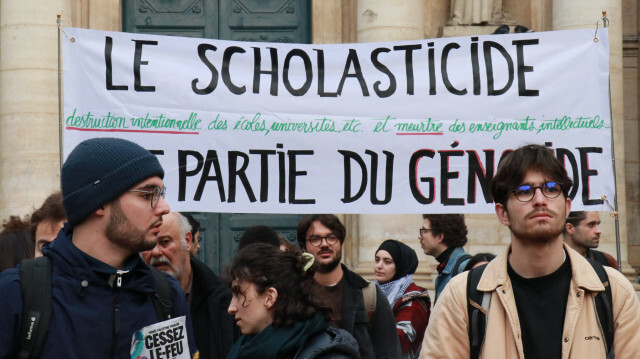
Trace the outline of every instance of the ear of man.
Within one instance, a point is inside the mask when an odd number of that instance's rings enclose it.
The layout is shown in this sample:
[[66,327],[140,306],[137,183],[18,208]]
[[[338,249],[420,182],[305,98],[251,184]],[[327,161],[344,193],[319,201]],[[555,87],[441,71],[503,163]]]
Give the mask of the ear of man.
[[570,223],[566,223],[565,228],[566,226],[566,232],[571,235],[575,234],[575,227]]
[[185,236],[186,246],[187,251],[190,251],[193,246],[193,239],[192,234],[191,232],[187,232]]
[[495,211],[498,218],[500,222],[504,225],[508,227],[510,224],[509,217],[505,207],[501,204],[496,202],[495,207]]

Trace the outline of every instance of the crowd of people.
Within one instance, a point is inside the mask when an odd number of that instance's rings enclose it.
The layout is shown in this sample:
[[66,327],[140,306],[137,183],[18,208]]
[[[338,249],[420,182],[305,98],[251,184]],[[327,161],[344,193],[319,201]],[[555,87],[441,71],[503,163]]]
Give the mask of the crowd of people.
[[[0,358],[46,358],[79,357],[118,358],[390,358],[613,358],[636,358],[640,341],[640,303],[629,281],[616,270],[618,264],[612,256],[597,250],[601,233],[598,212],[572,211],[568,193],[572,183],[561,163],[544,146],[528,145],[514,150],[500,163],[491,185],[498,221],[509,228],[512,240],[503,254],[479,253],[472,255],[465,250],[468,231],[462,214],[424,214],[416,243],[385,239],[376,250],[372,272],[376,279],[371,283],[341,262],[347,230],[335,214],[311,214],[298,222],[297,243],[292,243],[265,223],[247,229],[240,239],[237,253],[224,273],[217,274],[198,258],[200,223],[189,213],[171,212],[165,199],[164,172],[155,156],[131,141],[112,138],[96,138],[82,142],[69,155],[61,170],[61,192],[53,193],[27,217],[11,216],[2,223],[0,240]],[[421,260],[412,245],[438,261],[433,295],[413,280]]]

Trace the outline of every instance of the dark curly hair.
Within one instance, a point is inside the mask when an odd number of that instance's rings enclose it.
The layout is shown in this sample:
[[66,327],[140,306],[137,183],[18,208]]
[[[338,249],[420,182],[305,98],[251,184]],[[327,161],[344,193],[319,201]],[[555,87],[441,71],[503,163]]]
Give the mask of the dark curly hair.
[[344,226],[336,216],[332,214],[314,214],[304,217],[299,223],[297,229],[297,235],[298,243],[301,248],[306,248],[306,233],[314,221],[318,221],[331,230],[339,239],[341,244],[344,242],[346,234],[346,230]]
[[[233,293],[240,294],[240,283],[245,282],[252,283],[257,293],[262,294],[271,287],[275,288],[278,294],[273,313],[273,326],[290,326],[297,321],[304,321],[313,317],[317,311],[321,311],[327,319],[330,313],[330,307],[327,300],[322,293],[319,284],[312,278],[315,271],[315,264],[305,272],[304,267],[307,261],[299,252],[282,251],[273,245],[262,243],[256,243],[247,246],[240,250],[227,270],[226,279]],[[231,284],[235,279],[236,283]]]
[[465,222],[463,214],[423,214],[423,219],[428,219],[430,223],[432,233],[435,235],[444,234],[443,241],[447,247],[463,247],[467,242],[467,237],[468,231]]
[[568,193],[573,183],[567,174],[566,170],[561,162],[553,155],[553,151],[545,146],[530,144],[521,147],[505,155],[500,162],[496,173],[491,182],[491,191],[495,204],[502,204],[506,209],[506,203],[509,195],[517,186],[521,185],[524,178],[529,171],[539,171],[549,180],[557,181],[561,186],[565,198],[568,198]]
[[57,191],[48,196],[40,207],[31,214],[31,234],[34,239],[38,224],[46,221],[57,222],[66,220],[66,216],[63,204],[63,197],[61,192]]

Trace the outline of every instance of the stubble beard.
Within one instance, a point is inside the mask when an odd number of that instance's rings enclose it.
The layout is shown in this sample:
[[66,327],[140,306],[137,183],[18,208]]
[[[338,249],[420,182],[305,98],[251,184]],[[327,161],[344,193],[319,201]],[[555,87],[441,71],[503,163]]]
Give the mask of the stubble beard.
[[[513,235],[521,241],[533,244],[541,244],[548,243],[558,238],[563,233],[564,229],[564,222],[558,223],[557,227],[551,227],[542,229],[528,226],[524,225],[518,225],[514,226],[512,222],[509,227]],[[558,215],[554,213],[554,215]]]
[[128,249],[132,253],[142,252],[153,249],[156,245],[156,241],[146,241],[145,238],[146,231],[141,231],[134,228],[129,221],[122,209],[118,200],[113,202],[113,203],[108,226],[105,231],[105,236],[113,243],[122,248]]

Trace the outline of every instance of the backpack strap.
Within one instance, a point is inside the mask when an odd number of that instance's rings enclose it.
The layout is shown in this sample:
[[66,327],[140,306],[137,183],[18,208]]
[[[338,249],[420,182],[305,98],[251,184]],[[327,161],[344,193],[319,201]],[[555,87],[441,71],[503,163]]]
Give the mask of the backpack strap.
[[370,281],[367,286],[362,288],[362,292],[364,300],[365,310],[367,314],[369,322],[370,323],[374,315],[377,303],[377,297],[376,286]]
[[615,357],[615,353],[613,345],[614,341],[614,331],[612,302],[612,294],[608,276],[604,267],[600,264],[589,259],[588,261],[594,269],[605,288],[605,292],[595,292],[593,298],[597,319],[604,336],[605,349],[607,354],[606,358],[611,359]]
[[51,260],[44,255],[43,257],[21,260],[20,273],[20,279],[23,302],[22,320],[21,321],[18,358],[22,359],[35,358],[39,357],[41,351],[47,336],[47,332],[49,328],[52,310]]
[[[609,263],[604,253],[596,250],[590,250],[591,253],[594,261],[602,265],[603,266],[609,266]],[[607,279],[608,281],[608,276]]]
[[461,272],[460,267],[462,263],[466,260],[468,260],[472,257],[469,253],[465,253],[457,259],[451,272],[451,276],[453,277],[460,273]]
[[172,313],[173,305],[171,293],[171,287],[168,278],[159,270],[154,267],[148,267],[150,268],[154,278],[154,292],[151,297],[158,321],[164,321],[172,318]]
[[491,299],[491,292],[482,292],[477,290],[477,286],[487,264],[469,270],[467,281],[467,305],[469,321],[469,328],[470,358],[475,359],[479,358],[480,353],[483,343],[486,331],[487,317]]

